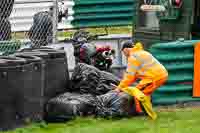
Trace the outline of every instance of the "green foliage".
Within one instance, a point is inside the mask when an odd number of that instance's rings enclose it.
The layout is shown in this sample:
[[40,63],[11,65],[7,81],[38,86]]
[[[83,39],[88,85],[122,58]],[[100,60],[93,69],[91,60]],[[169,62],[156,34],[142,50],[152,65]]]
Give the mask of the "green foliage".
[[21,47],[22,43],[19,41],[0,41],[0,52],[3,52],[4,55],[12,54],[13,53]]

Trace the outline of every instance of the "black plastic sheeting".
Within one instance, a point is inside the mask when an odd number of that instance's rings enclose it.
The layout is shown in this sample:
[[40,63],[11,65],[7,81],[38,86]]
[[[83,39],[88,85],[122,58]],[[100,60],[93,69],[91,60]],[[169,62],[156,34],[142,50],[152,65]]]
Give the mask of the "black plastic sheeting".
[[118,84],[120,83],[120,79],[114,75],[108,72],[102,71],[100,73],[100,78],[96,89],[99,94],[104,94],[110,91],[111,90],[115,89]]
[[59,120],[70,120],[78,116],[86,116],[94,114],[96,109],[95,98],[94,96],[87,94],[79,95],[81,94],[73,93],[65,93],[55,98],[51,99],[48,103],[46,107],[46,109],[48,113],[48,120],[54,120],[52,121]]
[[116,118],[127,117],[136,115],[136,113],[134,99],[130,96],[122,92],[123,93],[118,93],[114,91],[111,91],[103,95],[97,96],[96,96],[89,94],[68,93],[68,92],[50,100],[47,105],[46,109],[48,113],[48,117],[45,119],[48,121],[54,121],[52,122],[59,121],[61,122],[73,119],[76,117],[85,116],[93,116],[105,118]]
[[116,77],[110,73],[109,73],[102,71],[101,71],[93,66],[82,63],[78,63],[74,70],[74,71],[71,78],[72,86],[71,92],[75,92],[83,94],[87,94],[88,93],[94,95],[101,95],[106,93],[113,89],[113,84],[114,86],[118,84],[120,80]]
[[72,119],[78,116],[84,116],[91,115],[99,117],[110,118],[114,118],[125,117],[135,115],[135,106],[134,99],[130,96],[124,93],[118,93],[113,90],[118,85],[120,81],[117,77],[110,73],[103,71],[101,71],[93,66],[82,63],[78,63],[73,72],[71,80],[72,82],[72,87],[69,92],[66,93],[50,100],[49,101],[46,108],[48,115],[47,119],[53,121],[63,121]]
[[74,68],[74,70],[72,74],[71,80],[72,84],[72,90],[70,91],[74,92],[83,93],[81,94],[86,93],[88,93],[98,95],[98,91],[97,93],[96,88],[98,84],[100,77],[100,71],[96,68],[92,66],[86,64],[80,63]]
[[133,97],[127,94],[122,92],[123,93],[118,93],[114,91],[111,91],[106,94],[99,96],[97,96],[97,100],[96,105],[97,106],[96,110],[96,114],[98,117],[111,118],[127,117],[132,116],[136,114],[135,106]]

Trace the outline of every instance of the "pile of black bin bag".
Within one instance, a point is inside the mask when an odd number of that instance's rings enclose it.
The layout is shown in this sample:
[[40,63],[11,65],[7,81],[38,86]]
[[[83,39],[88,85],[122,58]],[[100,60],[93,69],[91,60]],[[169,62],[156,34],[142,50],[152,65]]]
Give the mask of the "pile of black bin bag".
[[32,122],[39,122],[44,120],[52,122],[70,120],[78,116],[86,116],[90,115],[100,117],[125,117],[134,114],[134,99],[125,93],[116,93],[113,89],[118,85],[120,80],[112,74],[107,72],[101,71],[92,66],[80,63],[75,68],[70,80],[66,54],[64,50],[57,50],[45,47],[40,47],[42,48],[34,49],[28,48],[9,56],[0,56],[0,81],[2,90],[0,94],[0,131],[3,130],[13,129],[22,125]]
[[60,95],[48,101],[46,108],[48,115],[49,120],[58,121],[69,120],[74,118],[78,116],[93,116],[107,118],[115,118],[126,117],[131,116],[135,114],[134,103],[134,99],[130,96],[124,93],[118,93],[113,91],[120,81],[117,77],[110,73],[104,71],[100,71],[100,70],[92,66],[83,63],[79,63],[75,68],[71,78],[71,86],[66,93]]

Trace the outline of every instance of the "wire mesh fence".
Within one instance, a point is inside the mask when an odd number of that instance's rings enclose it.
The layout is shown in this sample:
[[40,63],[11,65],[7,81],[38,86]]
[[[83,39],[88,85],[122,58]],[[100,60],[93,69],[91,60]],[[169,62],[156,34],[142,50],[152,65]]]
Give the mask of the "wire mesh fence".
[[68,9],[64,3],[63,1],[53,0],[1,0],[0,9],[0,41],[7,41],[20,40],[22,43],[31,47],[37,47],[46,45],[51,44],[51,43],[56,41],[57,30],[58,26],[58,22],[62,21],[62,17],[67,17]]
[[33,20],[33,24],[30,29],[28,33],[28,38],[30,39],[31,43],[31,47],[35,47],[44,46],[48,45],[48,43],[52,43],[53,37],[53,27],[52,14],[50,12],[44,11],[46,12],[40,12],[34,15]]
[[14,0],[3,0],[0,5],[0,41],[6,40],[10,40],[11,38],[11,25],[9,19],[9,17],[11,14],[14,3]]

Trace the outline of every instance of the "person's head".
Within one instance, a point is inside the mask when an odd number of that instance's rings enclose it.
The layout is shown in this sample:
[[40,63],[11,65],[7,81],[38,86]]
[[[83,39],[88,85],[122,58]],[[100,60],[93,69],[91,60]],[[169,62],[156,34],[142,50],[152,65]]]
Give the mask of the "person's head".
[[133,49],[133,42],[131,41],[127,41],[123,43],[122,48],[121,50],[126,57],[128,57],[130,55],[130,51],[132,47]]

